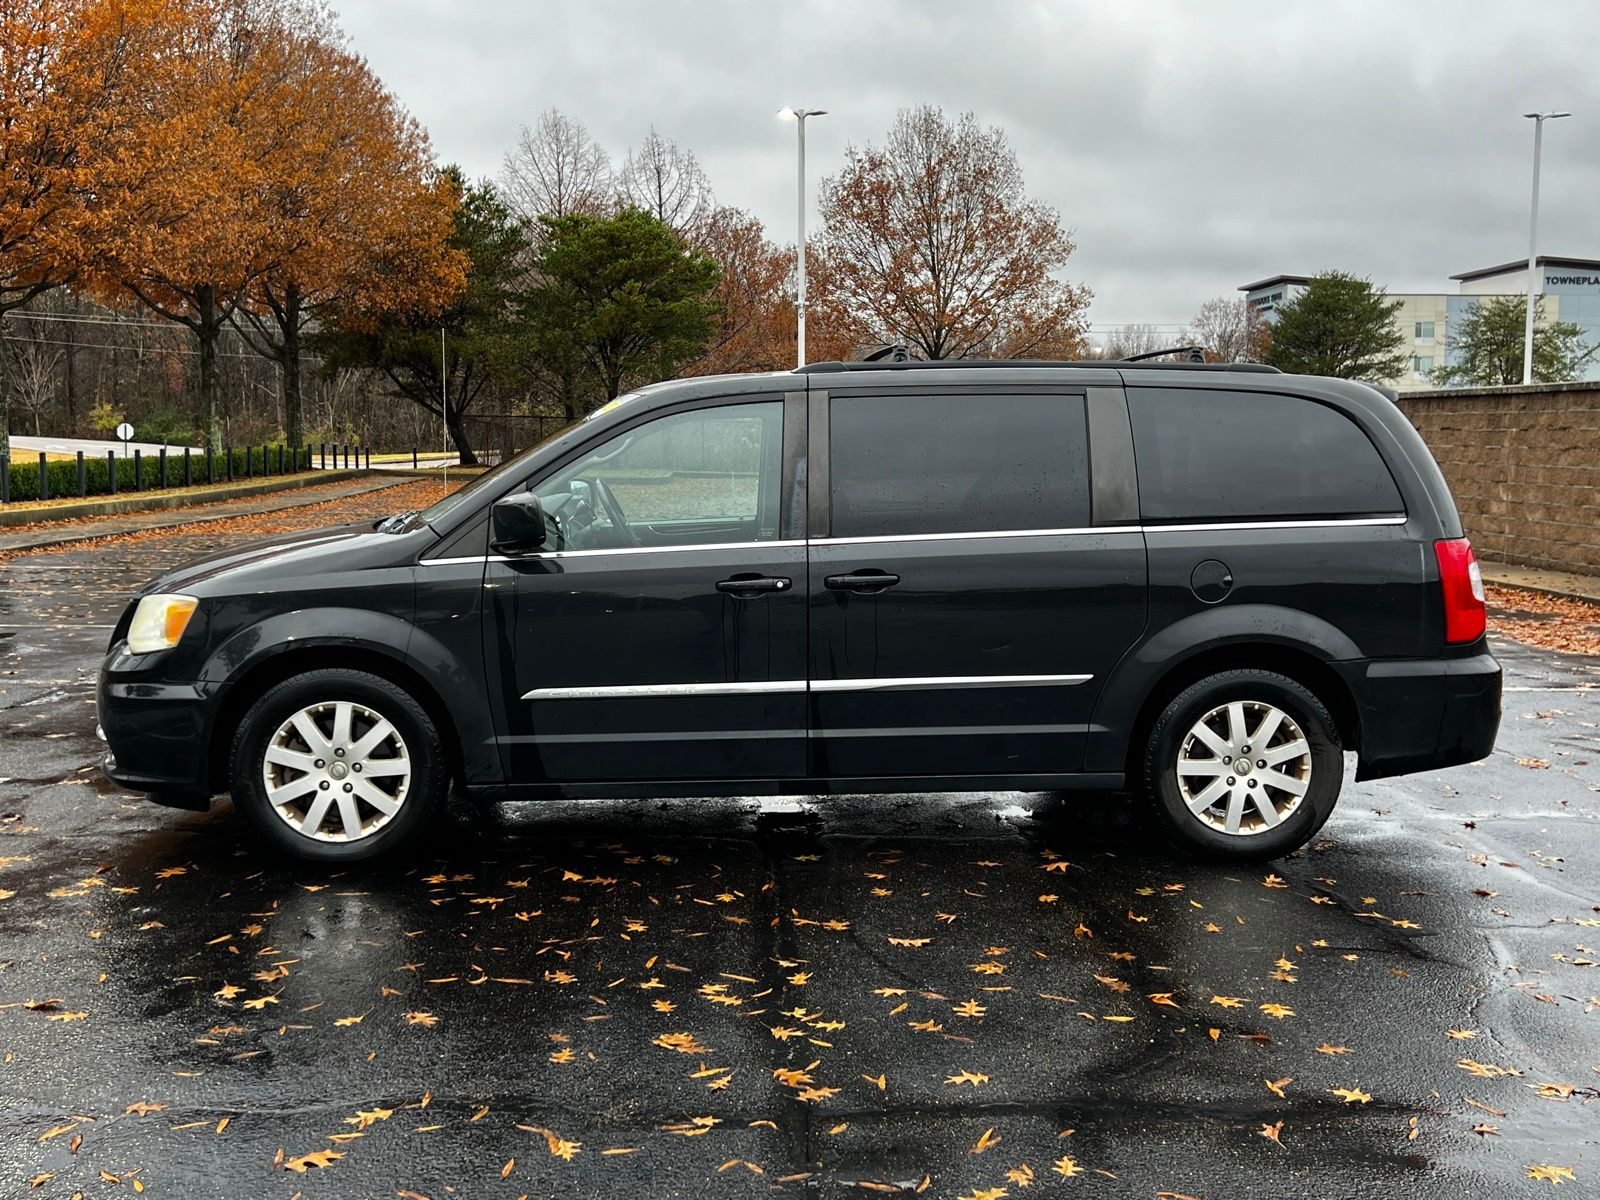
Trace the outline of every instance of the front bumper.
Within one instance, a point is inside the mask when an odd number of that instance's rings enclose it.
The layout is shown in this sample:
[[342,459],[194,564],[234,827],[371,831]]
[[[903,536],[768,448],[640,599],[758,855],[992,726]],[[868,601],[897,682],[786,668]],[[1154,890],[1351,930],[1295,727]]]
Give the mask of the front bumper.
[[1447,767],[1486,758],[1493,750],[1501,715],[1502,670],[1487,651],[1470,657],[1417,660],[1382,660],[1345,665],[1346,680],[1357,703],[1360,732],[1358,780],[1367,780]]
[[217,700],[205,684],[173,683],[154,678],[148,656],[131,655],[121,641],[113,645],[99,672],[96,701],[99,724],[108,748],[101,769],[117,786],[151,794],[182,807],[193,807],[195,798],[209,798],[209,731]]

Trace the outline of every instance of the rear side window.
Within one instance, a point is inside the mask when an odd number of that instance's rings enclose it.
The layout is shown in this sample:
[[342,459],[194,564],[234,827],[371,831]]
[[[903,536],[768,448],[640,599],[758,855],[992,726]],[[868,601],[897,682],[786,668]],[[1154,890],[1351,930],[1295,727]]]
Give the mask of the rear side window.
[[1090,516],[1085,406],[1082,396],[1045,395],[952,394],[839,397],[830,400],[829,422],[832,535],[836,537],[883,536],[1068,528],[1088,525]]
[[1222,390],[1127,388],[1134,433],[1141,512],[1148,521],[1208,521],[1359,516],[1402,513],[1405,509],[1393,478],[1372,442],[1355,423],[1334,408],[1294,396]]

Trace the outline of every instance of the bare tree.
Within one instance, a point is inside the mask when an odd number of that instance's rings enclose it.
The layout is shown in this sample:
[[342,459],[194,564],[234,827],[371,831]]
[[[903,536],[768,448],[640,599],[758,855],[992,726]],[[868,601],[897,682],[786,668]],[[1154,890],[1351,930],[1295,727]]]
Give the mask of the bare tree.
[[903,343],[928,359],[1055,353],[1081,343],[1089,291],[1059,278],[1075,246],[1055,209],[1027,197],[1021,167],[1002,130],[981,128],[971,112],[949,120],[938,107],[924,106],[900,111],[883,147],[849,148],[843,172],[822,182],[820,245],[839,301],[878,340]]
[[1111,360],[1127,358],[1136,355],[1151,353],[1176,346],[1184,340],[1182,334],[1163,332],[1150,324],[1129,324],[1120,327],[1108,335],[1105,345],[1104,357]]
[[1262,360],[1267,340],[1267,326],[1257,309],[1244,299],[1223,296],[1206,301],[1184,333],[1182,341],[1203,347],[1210,362],[1257,362]]
[[9,379],[12,401],[25,413],[31,415],[36,436],[40,435],[42,417],[54,404],[60,385],[59,371],[65,355],[61,350],[31,338],[18,338],[12,353],[12,371]]
[[715,206],[709,181],[693,152],[662,136],[652,127],[645,140],[637,150],[630,150],[616,178],[617,197],[622,203],[642,209],[660,220],[686,241],[696,242],[702,226]]
[[541,113],[533,127],[522,125],[516,147],[505,155],[500,178],[500,191],[510,208],[531,223],[541,216],[561,217],[573,212],[600,216],[610,208],[613,188],[613,169],[608,153],[596,143],[584,125],[553,108]]

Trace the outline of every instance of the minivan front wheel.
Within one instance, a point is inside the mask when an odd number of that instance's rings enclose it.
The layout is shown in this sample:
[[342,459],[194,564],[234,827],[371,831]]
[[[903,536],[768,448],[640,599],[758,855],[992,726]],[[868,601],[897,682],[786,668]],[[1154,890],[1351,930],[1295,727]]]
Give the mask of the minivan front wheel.
[[1234,670],[1213,675],[1186,688],[1165,708],[1152,729],[1145,764],[1145,781],[1164,824],[1179,843],[1214,857],[1260,859],[1281,856],[1305,844],[1324,824],[1339,797],[1343,773],[1342,751],[1336,727],[1325,706],[1300,683],[1281,674],[1259,670]]
[[237,729],[232,749],[232,789],[236,805],[271,844],[298,857],[321,862],[356,862],[387,854],[412,838],[439,807],[447,784],[439,734],[422,706],[408,693],[381,676],[354,670],[322,669],[295,676],[268,689],[251,707]]

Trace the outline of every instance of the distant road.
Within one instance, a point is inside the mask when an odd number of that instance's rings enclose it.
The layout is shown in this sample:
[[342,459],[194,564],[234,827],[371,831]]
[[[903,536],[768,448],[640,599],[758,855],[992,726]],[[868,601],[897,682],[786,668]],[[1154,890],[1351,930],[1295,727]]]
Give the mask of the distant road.
[[[137,448],[145,457],[158,454],[163,444],[137,441],[125,445],[114,439],[108,440],[14,436],[10,438],[13,459],[44,452],[72,455],[80,450],[88,457],[104,457],[108,451],[114,451],[120,456]],[[418,466],[423,469],[452,468],[460,465],[456,453],[430,455],[425,452],[418,457]],[[412,460],[407,457],[401,460],[381,461],[373,459],[373,469],[412,470]],[[329,453],[328,469],[342,469],[343,459]],[[169,454],[181,457],[184,447],[168,445]],[[320,469],[320,456],[313,454],[312,469]],[[200,447],[189,447],[195,455],[204,454]],[[356,465],[356,456],[352,451],[351,464]]]
[[[34,454],[42,452],[73,454],[81,450],[86,456],[104,457],[108,451],[114,451],[120,455],[137,449],[146,455],[158,454],[162,447],[161,443],[141,442],[137,441],[125,444],[115,439],[106,440],[40,437],[28,437],[13,435],[10,439],[13,457],[23,452]],[[184,447],[168,445],[169,454],[181,455]],[[189,447],[196,454],[203,452],[198,447]]]

